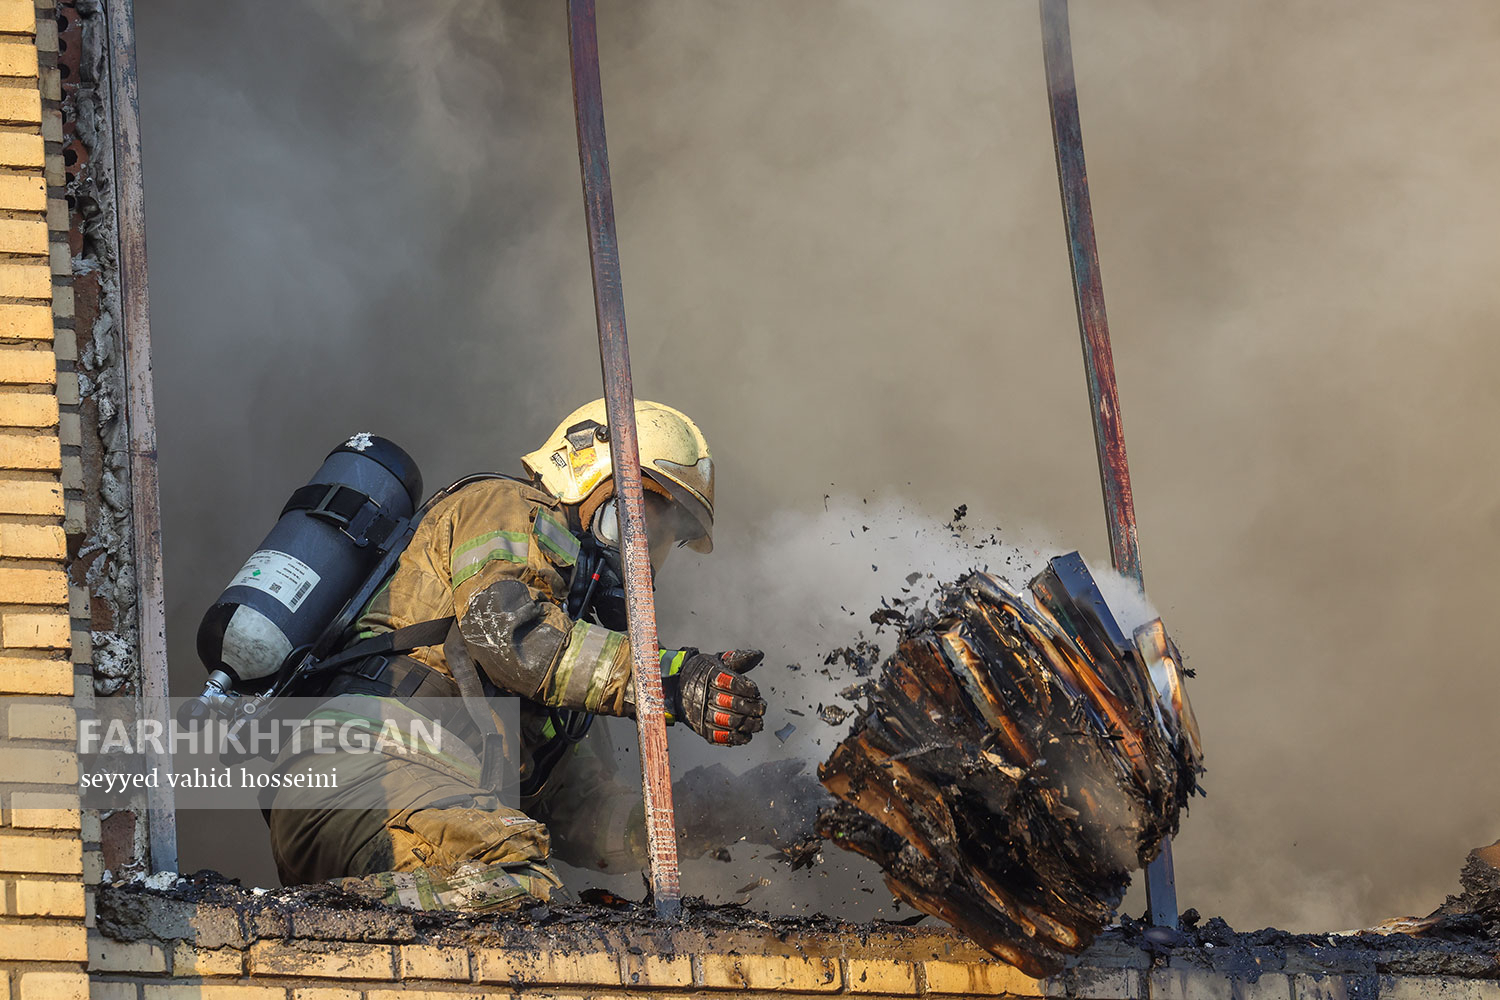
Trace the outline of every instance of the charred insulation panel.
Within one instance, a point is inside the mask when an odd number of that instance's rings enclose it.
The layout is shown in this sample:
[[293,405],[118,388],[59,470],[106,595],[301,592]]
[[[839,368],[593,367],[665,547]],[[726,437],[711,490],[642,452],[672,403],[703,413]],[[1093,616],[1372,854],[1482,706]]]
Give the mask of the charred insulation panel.
[[909,624],[874,686],[867,709],[820,770],[822,782],[841,801],[818,819],[821,835],[880,863],[891,891],[906,903],[955,925],[992,953],[1036,977],[1055,973],[1090,943],[1112,917],[1133,872],[1151,860],[1164,836],[1175,832],[1188,797],[1196,790],[1201,757],[1196,738],[1164,711],[1146,664],[1111,613],[1077,554],[1055,559],[1033,585],[1037,609],[987,574],[975,573],[942,591],[935,615]]

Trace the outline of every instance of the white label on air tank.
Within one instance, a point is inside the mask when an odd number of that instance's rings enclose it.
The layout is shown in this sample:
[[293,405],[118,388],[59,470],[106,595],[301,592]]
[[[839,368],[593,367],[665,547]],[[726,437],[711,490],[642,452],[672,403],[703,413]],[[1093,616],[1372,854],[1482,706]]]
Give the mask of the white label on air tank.
[[320,576],[311,567],[292,556],[275,550],[259,550],[253,554],[229,585],[247,587],[265,592],[280,602],[294,614],[320,581]]

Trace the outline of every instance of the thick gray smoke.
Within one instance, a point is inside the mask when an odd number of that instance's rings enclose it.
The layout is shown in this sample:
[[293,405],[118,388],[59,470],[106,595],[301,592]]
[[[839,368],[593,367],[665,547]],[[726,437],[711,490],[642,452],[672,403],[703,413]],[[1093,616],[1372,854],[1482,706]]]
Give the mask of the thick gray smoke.
[[[1208,748],[1210,798],[1195,803],[1177,847],[1181,901],[1242,926],[1345,927],[1430,908],[1454,888],[1463,851],[1500,834],[1500,782],[1487,751],[1495,689],[1487,625],[1500,598],[1500,474],[1494,466],[1497,185],[1500,22],[1487,0],[1428,5],[1258,0],[1230,5],[1076,0],[1072,20],[1085,140],[1150,592],[1198,674],[1191,689]],[[663,633],[671,642],[782,648],[852,640],[876,597],[950,560],[921,549],[865,558],[858,537],[824,545],[825,527],[868,498],[931,525],[965,502],[975,524],[1044,531],[1049,542],[1107,559],[1053,165],[1034,3],[639,0],[600,4],[603,74],[637,391],[697,415],[720,458],[719,551],[705,560],[680,552],[662,580]],[[171,652],[178,693],[202,682],[191,643],[198,617],[324,453],[354,429],[395,437],[420,460],[432,486],[475,468],[506,468],[599,384],[560,3],[137,0]],[[239,817],[184,822],[184,866],[212,865],[255,882],[273,879],[263,838]],[[758,676],[793,708],[802,696],[784,663],[816,661],[815,648],[773,656]],[[778,751],[762,736],[750,760]]]

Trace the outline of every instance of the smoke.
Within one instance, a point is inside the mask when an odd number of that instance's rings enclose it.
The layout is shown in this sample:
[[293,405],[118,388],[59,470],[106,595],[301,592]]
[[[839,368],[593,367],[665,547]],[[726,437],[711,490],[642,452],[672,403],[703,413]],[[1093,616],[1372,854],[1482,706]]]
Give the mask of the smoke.
[[[1345,927],[1430,908],[1453,888],[1465,850],[1495,838],[1500,781],[1484,752],[1494,694],[1487,624],[1500,597],[1500,472],[1488,460],[1500,399],[1494,391],[1499,135],[1487,97],[1500,89],[1496,11],[1481,0],[1426,6],[1257,0],[1234,5],[1078,0],[1072,18],[1084,131],[1149,593],[1197,673],[1190,689],[1207,744],[1210,798],[1196,802],[1176,846],[1181,902],[1243,926]],[[867,559],[860,539],[816,532],[856,508],[836,497],[900,497],[912,517],[942,524],[959,502],[983,525],[1033,526],[1099,565],[1107,556],[1057,196],[1034,5],[883,0],[723,2],[602,2],[601,57],[637,392],[695,414],[719,458],[718,552],[675,555],[662,581],[663,632],[672,642],[781,648],[759,675],[787,708],[806,695],[776,670],[849,642],[879,602],[939,558],[920,545]],[[507,468],[599,384],[561,10],[556,4],[299,0],[276,4],[137,0],[171,660],[176,692],[202,682],[191,644],[197,619],[326,450],[356,429],[392,436],[418,458],[432,485],[478,468]],[[184,823],[184,862],[269,881],[264,837],[234,820]],[[828,741],[835,730],[801,718],[792,740]],[[784,750],[763,733],[746,763]]]
[[[929,514],[890,496],[859,499],[828,495],[814,512],[779,511],[746,530],[729,529],[717,536],[715,553],[704,560],[677,549],[660,574],[658,612],[664,644],[691,643],[710,650],[754,646],[766,652],[765,662],[751,673],[769,702],[764,731],[747,746],[727,752],[680,728],[668,731],[674,772],[722,762],[743,774],[728,791],[736,801],[770,807],[794,790],[781,775],[756,768],[777,761],[798,760],[810,776],[849,730],[856,707],[865,701],[859,689],[896,645],[897,628],[871,623],[871,613],[887,607],[906,613],[928,605],[939,587],[975,569],[987,570],[1019,592],[1059,547],[1042,532],[983,529],[971,519]],[[821,910],[853,919],[888,918],[897,912],[874,864],[828,844],[822,863],[808,872],[790,872],[771,847],[751,842],[733,845],[729,864],[709,858],[684,862],[690,892],[717,902],[742,901],[748,895],[754,905],[791,913]],[[609,739],[618,747],[634,747],[633,724],[612,724]],[[633,878],[626,876],[609,882],[618,892],[633,890]],[[858,650],[854,663],[840,653],[851,646]]]

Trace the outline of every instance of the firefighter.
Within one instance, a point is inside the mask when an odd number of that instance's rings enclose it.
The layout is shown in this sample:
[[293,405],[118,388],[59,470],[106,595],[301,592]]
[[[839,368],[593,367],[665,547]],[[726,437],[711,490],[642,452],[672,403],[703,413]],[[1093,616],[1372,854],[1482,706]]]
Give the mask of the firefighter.
[[[284,772],[332,775],[336,788],[278,788],[269,811],[273,852],[284,884],[338,879],[347,888],[376,898],[429,908],[506,908],[551,895],[561,884],[547,863],[553,852],[570,863],[613,871],[639,864],[644,856],[643,812],[638,793],[617,781],[610,760],[579,740],[592,715],[634,717],[632,667],[618,570],[619,532],[605,405],[599,399],[571,413],[539,449],[523,457],[530,481],[488,476],[457,489],[427,512],[389,579],[358,618],[356,639],[447,616],[457,617],[446,643],[351,664],[326,685],[314,717],[366,720],[376,726],[434,717],[463,741],[363,754],[284,751],[278,761]],[[706,553],[712,549],[713,467],[707,443],[693,421],[670,406],[639,400],[636,415],[651,563],[657,572],[675,544]],[[761,729],[765,704],[755,683],[743,675],[763,658],[756,649],[710,653],[681,647],[659,651],[668,721],[684,724],[715,745],[740,746]],[[493,713],[474,714],[474,701],[457,698],[469,676],[488,694],[520,698],[520,802],[507,806],[495,787],[487,735],[501,735]]]

